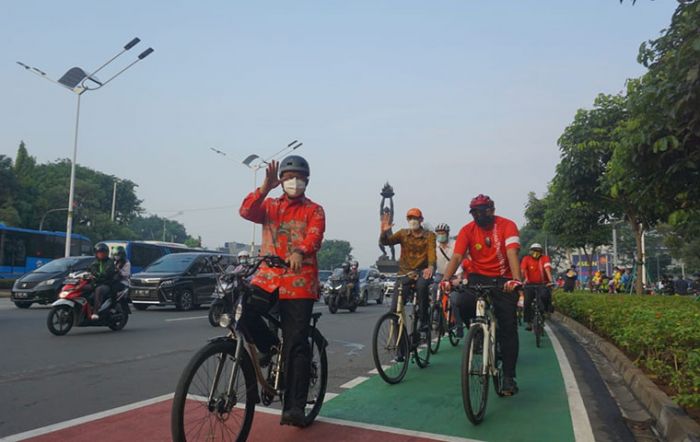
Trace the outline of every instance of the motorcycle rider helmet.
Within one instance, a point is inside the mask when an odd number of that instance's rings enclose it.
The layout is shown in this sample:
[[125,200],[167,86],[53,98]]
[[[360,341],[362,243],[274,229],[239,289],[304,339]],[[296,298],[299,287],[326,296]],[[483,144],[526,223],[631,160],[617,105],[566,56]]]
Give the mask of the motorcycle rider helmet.
[[126,252],[123,246],[118,246],[115,251],[113,255],[116,261],[125,262],[126,260]]
[[249,263],[248,262],[250,255],[248,251],[247,250],[243,250],[237,254],[238,263],[241,265],[245,265]]
[[351,267],[356,268],[358,268],[359,264],[358,261],[354,260],[353,262],[352,260]]
[[[100,259],[104,259],[108,257],[109,257],[109,250],[108,246],[104,243],[99,243],[94,246],[94,254],[96,258]],[[102,254],[102,258],[98,255]]]
[[350,263],[348,262],[344,262],[341,267],[342,267],[343,271],[347,273],[349,271],[350,267]]
[[278,176],[281,178],[284,172],[298,172],[308,177],[310,176],[310,168],[308,163],[303,157],[296,155],[292,155],[285,157],[279,164]]

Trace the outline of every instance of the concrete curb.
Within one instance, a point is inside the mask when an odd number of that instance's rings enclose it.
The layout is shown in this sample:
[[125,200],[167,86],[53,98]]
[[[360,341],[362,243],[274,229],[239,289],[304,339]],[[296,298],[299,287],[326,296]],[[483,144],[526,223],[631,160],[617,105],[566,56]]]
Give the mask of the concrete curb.
[[631,361],[616,347],[575,320],[556,311],[552,318],[558,322],[583,336],[599,349],[619,372],[630,389],[640,402],[644,405],[655,420],[657,429],[666,440],[673,442],[700,442],[700,425],[688,416],[682,408],[675,403],[661,390]]

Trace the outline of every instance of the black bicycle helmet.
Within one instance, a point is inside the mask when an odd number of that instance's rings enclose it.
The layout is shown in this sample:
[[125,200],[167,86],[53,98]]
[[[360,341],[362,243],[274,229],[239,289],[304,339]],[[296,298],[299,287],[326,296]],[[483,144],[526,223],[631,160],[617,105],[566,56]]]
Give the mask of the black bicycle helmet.
[[99,243],[94,246],[94,253],[96,254],[100,252],[102,252],[108,255],[109,255],[109,248],[106,244],[102,243]]
[[436,226],[435,229],[436,232],[442,231],[447,232],[449,233],[450,229],[449,225],[445,224],[446,223],[441,223]]
[[310,168],[308,163],[303,157],[296,155],[291,155],[284,158],[280,163],[278,171],[280,178],[284,172],[298,172],[310,177]]

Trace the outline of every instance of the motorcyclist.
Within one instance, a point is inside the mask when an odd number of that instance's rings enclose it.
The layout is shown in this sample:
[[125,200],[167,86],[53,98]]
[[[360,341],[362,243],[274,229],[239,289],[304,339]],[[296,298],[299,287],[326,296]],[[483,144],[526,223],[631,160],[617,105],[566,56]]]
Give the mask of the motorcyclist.
[[359,276],[359,262],[355,260],[350,263],[349,281],[353,284],[353,294],[356,300],[360,299],[359,298],[360,283]]
[[115,284],[111,293],[112,299],[114,303],[114,295],[120,292],[128,287],[131,274],[131,265],[127,257],[126,251],[123,246],[118,246],[113,254],[116,272],[115,279]]
[[93,281],[93,303],[94,309],[90,319],[95,320],[99,319],[98,312],[101,305],[101,301],[104,297],[109,296],[113,288],[117,271],[114,262],[109,256],[109,249],[107,245],[103,243],[98,243],[94,248],[95,260],[89,267],[88,271],[92,275]]
[[237,256],[238,265],[244,266],[248,265],[250,257],[250,255],[248,251],[247,250],[243,250],[238,253]]

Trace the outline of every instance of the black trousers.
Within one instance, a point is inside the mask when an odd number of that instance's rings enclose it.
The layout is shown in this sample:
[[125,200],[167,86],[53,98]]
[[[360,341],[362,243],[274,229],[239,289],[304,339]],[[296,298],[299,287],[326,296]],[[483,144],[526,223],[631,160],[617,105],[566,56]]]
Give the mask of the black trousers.
[[551,311],[552,300],[550,288],[542,286],[525,286],[524,293],[525,291],[524,320],[527,322],[531,322],[534,314],[532,306],[533,299],[539,291],[540,307],[542,313]]
[[[516,377],[516,367],[519,350],[519,344],[517,320],[517,307],[518,293],[507,293],[499,289],[491,297],[497,322],[497,334],[496,339],[500,346],[503,362],[504,376],[509,377]],[[462,319],[466,322],[475,317],[477,296],[475,292],[467,287],[466,289],[461,289],[455,297],[454,303]],[[470,273],[469,278],[469,284],[492,285],[502,286],[508,280],[504,278],[492,278]]]
[[309,383],[311,358],[310,323],[314,303],[314,299],[278,300],[275,306],[276,293],[268,293],[258,288],[254,288],[257,296],[266,295],[271,297],[271,303],[267,306],[259,304],[248,304],[243,322],[250,333],[253,341],[259,350],[266,353],[270,351],[271,347],[279,343],[276,335],[260,315],[274,308],[278,308],[281,322],[283,344],[282,353],[285,364],[285,379],[284,410],[295,408],[304,409],[307,399]]
[[101,284],[96,286],[94,290],[94,307],[95,313],[97,313],[105,299],[109,296],[111,296],[112,288],[109,284]]
[[[403,300],[404,304],[410,300],[412,290],[415,289],[418,298],[420,317],[420,321],[424,324],[429,323],[429,308],[430,286],[432,279],[424,279],[421,272],[417,279],[413,279],[405,277],[399,278],[396,284],[400,284],[403,296]],[[394,290],[392,298],[391,311],[395,313],[398,303],[398,290]]]

